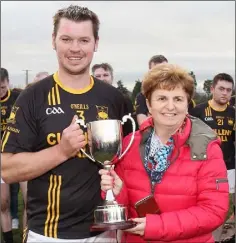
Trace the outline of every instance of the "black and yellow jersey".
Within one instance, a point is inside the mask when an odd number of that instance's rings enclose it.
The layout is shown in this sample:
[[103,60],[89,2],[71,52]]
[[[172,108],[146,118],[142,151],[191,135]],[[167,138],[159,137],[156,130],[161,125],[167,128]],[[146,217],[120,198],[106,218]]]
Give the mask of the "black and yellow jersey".
[[[140,92],[136,97],[135,102],[135,111],[136,115],[143,114],[147,116],[148,116],[149,111],[148,110],[146,103],[146,99],[144,95]],[[191,111],[196,105],[193,99],[191,99],[189,103],[188,110],[190,114]]]
[[235,167],[235,148],[234,144],[235,138],[235,111],[234,107],[227,105],[225,109],[221,110],[217,110],[212,106],[211,101],[207,101],[209,102],[197,105],[192,111],[191,114],[192,115],[199,118],[212,128],[217,134],[221,141],[221,145],[225,163],[226,163],[227,169],[234,169]]
[[188,106],[188,113],[191,114],[192,108],[193,110],[196,106],[196,104],[194,100],[192,99],[191,99]]
[[7,92],[6,96],[4,97],[0,100],[1,108],[1,139],[6,128],[7,123],[7,119],[9,118],[12,107],[14,104],[16,100],[20,93],[20,92],[14,90],[10,90],[10,88]]
[[230,105],[235,107],[235,96],[236,95],[232,96],[229,102]]
[[[30,86],[21,93],[12,111],[5,134],[3,138],[2,147],[3,152],[17,153],[22,152],[35,152],[56,145],[60,140],[62,131],[71,124],[72,119],[75,114],[86,123],[92,121],[106,119],[116,119],[121,120],[123,116],[127,114],[125,102],[123,95],[114,87],[91,77],[91,81],[90,86],[85,89],[78,91],[64,87],[58,77],[58,72],[47,78]],[[96,234],[90,232],[90,227],[93,221],[93,213],[96,206],[102,203],[100,184],[99,166],[95,163],[90,161],[84,154],[79,152],[77,156],[70,159],[39,177],[28,182],[27,207],[29,229],[36,233],[49,237],[65,239],[79,239],[91,237]]]
[[146,104],[146,99],[144,95],[140,92],[136,97],[135,102],[135,111],[136,115],[142,114],[147,116],[149,112]]

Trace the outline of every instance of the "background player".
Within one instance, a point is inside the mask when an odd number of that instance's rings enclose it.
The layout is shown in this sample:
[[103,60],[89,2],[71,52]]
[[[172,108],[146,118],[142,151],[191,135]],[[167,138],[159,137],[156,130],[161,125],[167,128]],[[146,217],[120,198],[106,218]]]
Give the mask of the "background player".
[[[205,103],[197,105],[192,111],[191,114],[192,115],[199,118],[212,128],[217,133],[219,138],[221,139],[222,145],[221,145],[225,163],[227,168],[229,185],[230,187],[230,193],[233,194],[232,197],[234,200],[235,186],[235,110],[233,106],[228,105],[233,90],[234,84],[233,78],[229,74],[223,73],[219,73],[214,77],[212,87],[211,86],[212,99]],[[216,242],[219,242],[221,237],[223,227],[222,225],[214,234]]]

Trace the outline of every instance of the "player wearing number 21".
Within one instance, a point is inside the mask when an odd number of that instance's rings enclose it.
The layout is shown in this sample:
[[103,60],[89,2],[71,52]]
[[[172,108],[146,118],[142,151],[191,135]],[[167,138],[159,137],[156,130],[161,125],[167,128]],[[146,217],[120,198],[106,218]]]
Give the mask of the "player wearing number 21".
[[[233,78],[229,75],[225,73],[219,73],[214,77],[212,87],[211,86],[212,99],[205,103],[199,105],[194,108],[191,113],[192,115],[201,119],[214,130],[217,134],[221,141],[221,146],[225,163],[227,168],[228,179],[230,188],[230,193],[234,194],[235,190],[235,108],[229,104],[230,99],[233,91],[234,83]],[[223,228],[221,227],[214,232],[215,241],[219,243]]]

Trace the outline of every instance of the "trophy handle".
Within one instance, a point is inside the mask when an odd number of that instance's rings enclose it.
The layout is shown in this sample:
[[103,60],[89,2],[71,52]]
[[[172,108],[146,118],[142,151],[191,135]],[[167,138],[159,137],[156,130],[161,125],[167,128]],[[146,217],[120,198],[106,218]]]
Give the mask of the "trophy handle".
[[132,129],[133,129],[131,138],[129,143],[127,147],[124,152],[120,155],[119,159],[121,159],[126,153],[129,149],[133,142],[134,138],[134,137],[136,126],[134,119],[132,118],[130,112],[129,115],[127,115],[123,116],[121,124],[124,125],[125,121],[126,123],[128,119],[131,120],[132,124]]
[[[87,128],[87,126],[85,124],[84,120],[80,119],[77,119],[75,123],[76,123],[85,128]],[[88,158],[94,162],[97,162],[93,159],[95,158],[92,158],[92,156],[88,154],[84,151],[85,150],[81,148],[80,150],[81,150],[83,154],[87,156]]]

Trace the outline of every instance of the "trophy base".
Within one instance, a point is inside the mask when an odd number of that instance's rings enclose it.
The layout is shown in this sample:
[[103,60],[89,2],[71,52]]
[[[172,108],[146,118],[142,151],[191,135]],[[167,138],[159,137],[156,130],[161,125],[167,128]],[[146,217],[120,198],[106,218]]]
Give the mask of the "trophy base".
[[96,231],[104,231],[121,230],[125,230],[136,226],[136,223],[131,221],[123,221],[125,222],[108,223],[99,223],[93,224],[90,228],[90,230],[91,232]]

